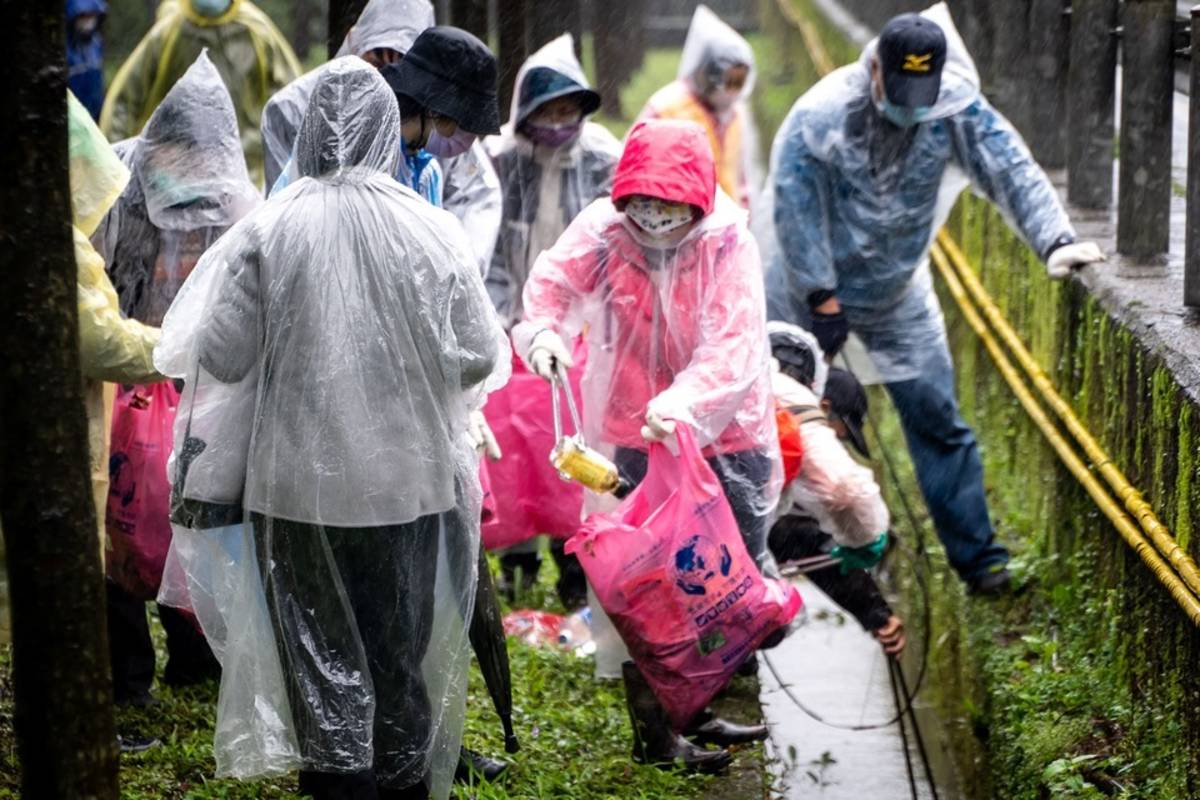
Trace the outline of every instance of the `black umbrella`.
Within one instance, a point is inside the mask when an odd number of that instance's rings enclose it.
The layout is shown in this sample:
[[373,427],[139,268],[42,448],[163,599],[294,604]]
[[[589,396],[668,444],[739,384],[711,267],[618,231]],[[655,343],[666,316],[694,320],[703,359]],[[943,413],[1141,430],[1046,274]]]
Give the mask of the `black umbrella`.
[[485,550],[480,546],[478,574],[473,615],[469,627],[469,638],[494,705],[503,725],[505,736],[505,751],[511,754],[521,749],[512,724],[512,684],[509,659],[497,591],[487,560]]

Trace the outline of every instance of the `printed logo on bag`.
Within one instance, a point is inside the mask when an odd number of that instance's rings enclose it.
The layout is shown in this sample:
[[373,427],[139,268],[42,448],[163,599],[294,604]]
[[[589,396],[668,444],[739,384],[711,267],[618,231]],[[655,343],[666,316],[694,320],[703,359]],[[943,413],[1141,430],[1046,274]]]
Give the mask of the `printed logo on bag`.
[[122,452],[116,452],[111,455],[109,462],[110,496],[118,498],[121,508],[128,507],[136,497],[136,481],[128,455]]
[[732,566],[733,558],[727,546],[723,545],[718,546],[708,539],[700,535],[693,535],[675,553],[676,584],[685,594],[695,596],[707,594],[706,584],[719,574],[723,577],[728,577]]

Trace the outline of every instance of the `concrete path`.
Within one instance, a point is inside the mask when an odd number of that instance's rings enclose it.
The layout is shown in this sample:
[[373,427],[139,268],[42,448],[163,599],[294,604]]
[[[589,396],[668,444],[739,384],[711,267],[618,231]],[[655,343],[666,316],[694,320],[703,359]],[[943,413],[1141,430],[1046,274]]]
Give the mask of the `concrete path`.
[[[760,655],[761,702],[773,733],[768,750],[776,780],[774,797],[787,800],[818,797],[827,800],[905,800],[911,796],[899,730],[895,725],[871,731],[842,731],[817,722],[793,705]],[[806,604],[807,623],[767,656],[788,687],[809,708],[827,720],[842,725],[886,722],[896,715],[886,663],[876,642],[808,581],[798,584]],[[914,744],[910,743],[921,798],[933,797],[926,789]],[[939,777],[938,792],[942,800],[957,798],[952,782]],[[935,732],[923,730],[927,747],[937,748]]]

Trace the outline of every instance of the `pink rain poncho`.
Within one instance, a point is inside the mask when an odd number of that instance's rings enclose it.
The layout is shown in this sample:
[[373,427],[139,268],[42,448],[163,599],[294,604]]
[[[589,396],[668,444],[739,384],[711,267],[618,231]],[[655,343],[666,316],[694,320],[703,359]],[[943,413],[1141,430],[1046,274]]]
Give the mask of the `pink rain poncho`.
[[300,178],[236,225],[206,253],[166,316],[156,362],[165,374],[187,381],[175,427],[172,512],[176,525],[160,602],[188,602],[223,666],[214,747],[218,775],[250,777],[294,770],[344,774],[371,771],[380,786],[399,789],[423,782],[433,798],[446,799],[461,743],[469,653],[467,630],[475,591],[481,501],[477,455],[467,434],[468,416],[508,376],[509,349],[458,221],[391,179],[399,153],[400,117],[395,96],[377,71],[355,57],[337,59],[316,85],[295,146]]
[[[568,341],[583,333],[588,347],[588,361],[582,383],[586,441],[611,457],[634,484],[645,474],[647,444],[639,433],[648,410],[691,424],[729,499],[750,553],[763,566],[767,520],[778,498],[781,479],[771,386],[761,269],[757,245],[745,226],[745,214],[717,187],[713,159],[704,130],[691,122],[653,121],[637,125],[630,133],[614,177],[612,197],[594,201],[535,264],[523,290],[524,320],[513,329],[516,350],[527,358],[534,336],[548,328]],[[679,244],[664,246],[640,229],[620,210],[634,194],[691,204],[703,214]],[[588,494],[586,508],[600,509],[600,497]]]

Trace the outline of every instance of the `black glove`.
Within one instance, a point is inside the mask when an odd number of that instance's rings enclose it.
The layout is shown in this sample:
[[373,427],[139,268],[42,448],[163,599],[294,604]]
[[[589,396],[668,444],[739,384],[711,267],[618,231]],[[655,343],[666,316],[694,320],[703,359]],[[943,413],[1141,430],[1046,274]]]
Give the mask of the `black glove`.
[[840,311],[831,314],[815,312],[812,313],[812,332],[824,352],[826,358],[830,359],[838,353],[847,340],[850,332],[849,325],[844,313]]

